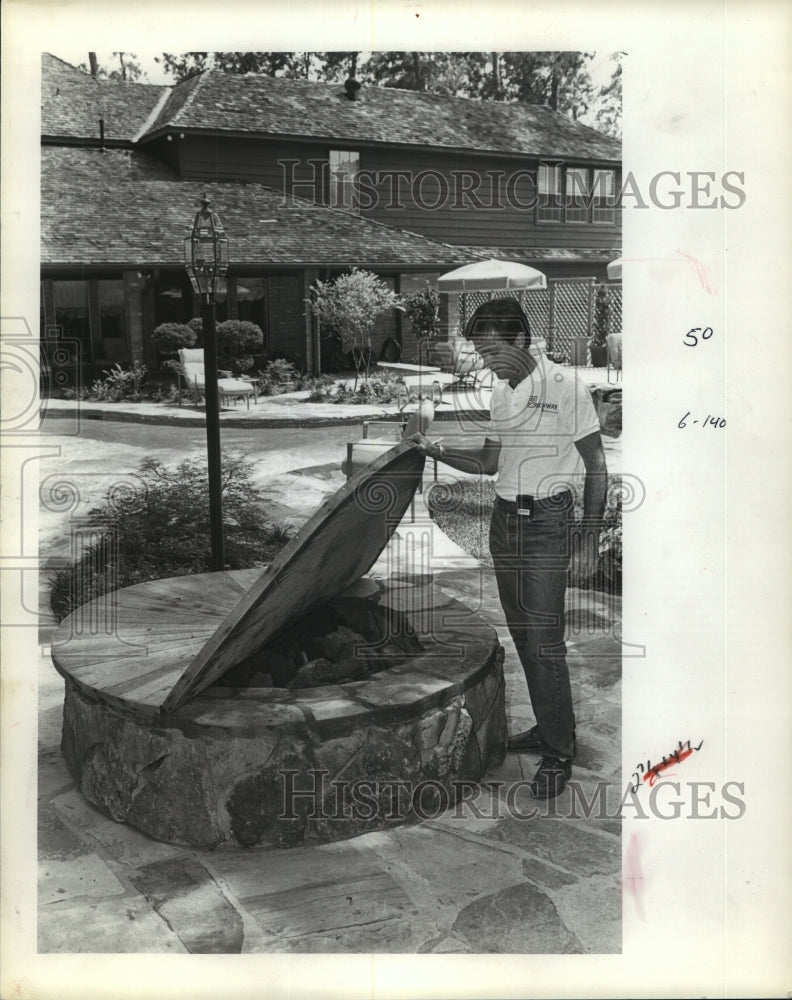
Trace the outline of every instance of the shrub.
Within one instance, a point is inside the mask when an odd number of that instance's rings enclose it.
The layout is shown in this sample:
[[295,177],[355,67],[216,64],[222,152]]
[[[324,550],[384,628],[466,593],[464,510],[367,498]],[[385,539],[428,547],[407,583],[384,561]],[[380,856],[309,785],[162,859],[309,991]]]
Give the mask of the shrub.
[[345,384],[338,385],[330,400],[335,403],[366,404],[385,404],[398,400],[399,388],[402,384],[398,377],[386,372],[378,372],[359,385],[355,384],[352,388]]
[[404,306],[407,317],[417,338],[422,339],[428,337],[433,338],[438,336],[440,331],[439,296],[438,292],[427,282],[423,289],[410,295],[404,299]]
[[262,374],[266,378],[275,383],[292,382],[298,378],[298,373],[293,363],[283,358],[276,358],[266,364]]
[[295,385],[298,390],[313,390],[330,389],[335,386],[335,378],[331,375],[327,374],[323,374],[315,376],[308,374],[298,373]]
[[193,347],[197,338],[197,334],[189,325],[177,323],[164,323],[155,328],[151,335],[161,352],[174,353],[180,349]]
[[248,321],[232,320],[227,320],[217,324],[216,328],[218,363],[219,367],[230,369],[234,375],[239,375],[250,370],[253,365],[252,353],[263,344],[263,333],[260,327]]
[[310,390],[310,393],[305,402],[333,402],[336,394],[336,381],[334,377],[330,375],[324,374],[317,376],[302,376],[300,380],[300,388]]
[[[108,591],[154,579],[210,571],[211,563],[207,469],[205,460],[187,459],[172,469],[149,457],[138,466],[139,488],[131,492],[110,491],[103,505],[89,511],[88,521],[99,533],[99,541],[85,548],[78,562],[55,572],[51,578],[50,604],[59,621],[76,607]],[[250,568],[270,561],[290,536],[290,526],[273,525],[267,517],[264,494],[252,480],[253,464],[239,454],[225,455],[222,461],[222,493],[226,569]]]
[[141,383],[145,380],[147,372],[146,366],[137,361],[128,369],[124,369],[118,364],[114,365],[112,369],[93,382],[86,394],[88,400],[117,402],[124,399],[139,400],[141,396]]
[[247,321],[233,320],[227,320],[217,324],[216,330],[218,351],[223,354],[233,355],[250,353],[263,344],[263,333],[260,327],[253,323]]

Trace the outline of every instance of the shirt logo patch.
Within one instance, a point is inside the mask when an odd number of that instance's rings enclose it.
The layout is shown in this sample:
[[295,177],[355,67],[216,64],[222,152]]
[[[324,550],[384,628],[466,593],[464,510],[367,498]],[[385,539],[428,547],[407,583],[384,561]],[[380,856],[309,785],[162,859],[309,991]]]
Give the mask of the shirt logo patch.
[[558,403],[540,403],[537,395],[530,395],[526,405],[526,409],[532,409],[541,408],[541,412],[558,412]]

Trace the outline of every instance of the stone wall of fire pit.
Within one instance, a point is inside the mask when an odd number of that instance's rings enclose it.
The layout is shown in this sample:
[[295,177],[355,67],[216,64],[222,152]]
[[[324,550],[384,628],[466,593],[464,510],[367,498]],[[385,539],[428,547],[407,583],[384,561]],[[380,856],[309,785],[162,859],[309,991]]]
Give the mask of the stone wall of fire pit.
[[268,686],[265,668],[246,663],[171,713],[143,717],[116,695],[112,700],[56,663],[66,681],[62,750],[70,770],[86,798],[116,820],[133,825],[158,840],[204,848],[234,845],[253,847],[288,847],[311,841],[328,841],[436,814],[464,790],[460,782],[475,782],[504,755],[505,705],[501,650],[494,629],[475,613],[431,585],[393,579],[375,584],[370,599],[380,621],[384,608],[396,623],[396,642],[380,642],[368,658],[364,673],[311,688],[287,679],[281,687]]

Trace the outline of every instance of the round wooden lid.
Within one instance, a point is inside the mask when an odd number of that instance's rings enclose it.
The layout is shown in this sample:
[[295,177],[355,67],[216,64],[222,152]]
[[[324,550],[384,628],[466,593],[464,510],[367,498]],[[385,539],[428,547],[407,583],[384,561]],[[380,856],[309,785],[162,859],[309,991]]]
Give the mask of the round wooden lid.
[[173,710],[266,644],[274,636],[316,606],[336,597],[366,573],[376,562],[408,508],[422,475],[425,459],[410,442],[402,442],[365,467],[327,500],[289,543],[225,617],[186,668],[162,704],[163,711]]

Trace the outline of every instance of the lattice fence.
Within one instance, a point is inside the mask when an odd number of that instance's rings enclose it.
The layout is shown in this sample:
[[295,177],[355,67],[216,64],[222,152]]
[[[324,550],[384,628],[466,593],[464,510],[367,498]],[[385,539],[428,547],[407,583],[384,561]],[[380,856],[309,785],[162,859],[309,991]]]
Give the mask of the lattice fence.
[[[590,337],[593,331],[593,313],[596,282],[594,278],[560,278],[548,280],[548,289],[521,292],[499,291],[491,292],[467,292],[460,296],[460,332],[464,332],[468,320],[479,306],[490,299],[500,297],[516,297],[521,304],[530,322],[533,338],[545,338],[549,351],[571,355],[573,337]],[[605,284],[610,306],[611,332],[621,332],[621,283]]]
[[548,338],[548,350],[558,353],[565,353],[571,357],[573,337],[589,337],[592,329],[593,296],[595,283],[594,279],[563,279],[556,279],[550,283],[552,288],[550,319],[550,334]]
[[620,334],[622,331],[622,286],[621,282],[613,282],[603,284],[608,303],[608,334]]
[[485,302],[495,298],[508,297],[517,298],[530,322],[533,337],[541,337],[547,339],[549,329],[550,303],[552,288],[519,292],[503,291],[483,292],[466,292],[461,295],[460,310],[460,332],[464,332],[468,321],[478,307]]

